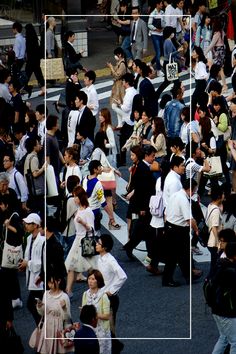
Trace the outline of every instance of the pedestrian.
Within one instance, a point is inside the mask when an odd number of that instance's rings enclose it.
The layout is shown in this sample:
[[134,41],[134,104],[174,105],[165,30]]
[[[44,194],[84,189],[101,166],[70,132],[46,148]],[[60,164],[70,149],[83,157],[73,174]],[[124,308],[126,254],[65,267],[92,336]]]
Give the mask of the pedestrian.
[[14,22],[12,26],[12,30],[14,35],[15,35],[15,42],[13,48],[14,54],[15,52],[16,68],[18,74],[21,70],[24,64],[25,59],[26,45],[25,39],[22,34],[22,30],[23,28],[20,22]]
[[70,30],[66,32],[65,39],[65,65],[65,69],[67,74],[68,74],[68,70],[73,69],[78,69],[83,71],[87,71],[87,69],[83,67],[83,66],[80,62],[81,57],[82,59],[82,55],[84,52],[84,50],[80,50],[79,53],[76,53],[73,44],[76,38],[76,36],[74,32]]
[[85,87],[81,90],[84,91],[87,95],[88,97],[87,106],[91,111],[94,117],[96,117],[97,114],[99,109],[99,101],[98,96],[95,85],[94,86],[96,79],[96,74],[93,70],[89,70],[85,72],[84,77],[84,81]]
[[[215,354],[219,353],[223,353],[228,344],[230,344],[230,352],[233,353],[236,347],[236,327],[235,323],[236,319],[236,306],[235,302],[236,290],[235,286],[236,282],[236,268],[235,264],[236,256],[236,242],[229,242],[226,247],[225,252],[227,258],[222,259],[218,264],[217,271],[216,269],[214,283],[218,291],[218,296],[216,293],[215,296],[214,303],[212,307],[212,311],[213,317],[216,323],[219,333],[219,337],[217,342],[215,345],[212,353]],[[229,294],[227,300],[225,300],[225,293]]]
[[133,59],[142,59],[142,58],[145,54],[147,52],[148,36],[147,26],[145,22],[140,17],[140,10],[138,6],[134,6],[136,7],[132,7],[131,14],[132,18],[131,25],[131,31],[130,35],[131,49]]
[[92,210],[89,206],[87,195],[85,191],[81,186],[74,187],[73,193],[74,199],[78,207],[77,211],[75,215],[74,220],[76,232],[76,236],[71,248],[65,261],[66,268],[68,273],[67,278],[67,284],[66,291],[71,299],[73,295],[72,288],[75,278],[75,273],[81,273],[79,278],[78,276],[76,281],[84,281],[85,277],[83,276],[82,272],[87,271],[95,266],[96,262],[95,257],[83,257],[82,254],[81,243],[81,239],[86,236],[89,231],[93,232],[94,228],[94,214]]
[[108,234],[101,234],[96,244],[96,250],[99,254],[97,261],[97,268],[101,273],[104,279],[105,286],[103,288],[104,292],[107,294],[110,301],[111,311],[111,327],[112,337],[115,337],[115,333],[116,317],[119,306],[119,298],[118,293],[124,284],[127,279],[127,275],[118,263],[116,259],[110,253],[113,247],[113,242],[112,237]]
[[41,235],[40,230],[41,220],[39,216],[35,213],[30,213],[27,217],[23,219],[25,226],[26,232],[30,234],[27,238],[27,243],[24,255],[24,258],[19,265],[18,270],[22,271],[26,270],[26,286],[29,292],[27,303],[27,308],[31,313],[33,317],[37,326],[39,324],[41,317],[38,313],[36,307],[36,302],[35,298],[42,299],[44,290],[44,285],[42,281],[40,283],[36,283],[40,273],[45,250],[45,237]]
[[209,275],[210,277],[213,273],[216,265],[217,257],[217,253],[219,245],[219,239],[218,234],[222,227],[222,215],[221,210],[222,202],[224,198],[224,194],[223,190],[221,186],[217,186],[217,187],[211,189],[211,202],[208,206],[206,219],[208,227],[210,233],[209,238],[207,245],[209,251],[211,255],[211,261],[210,266]]
[[88,271],[87,283],[88,282],[89,289],[83,293],[82,302],[82,307],[85,305],[94,305],[96,308],[98,321],[95,330],[99,343],[100,349],[100,354],[111,354],[111,347],[110,316],[110,302],[107,295],[104,291],[103,288],[105,285],[103,277],[100,271],[96,269]]
[[39,338],[35,348],[39,353],[44,354],[65,353],[72,350],[64,347],[60,340],[58,340],[58,332],[62,331],[71,321],[70,302],[68,295],[62,290],[62,280],[59,275],[55,274],[50,276],[47,273],[47,282],[49,290],[45,291],[42,301],[37,298],[37,305],[36,305],[39,316],[42,318],[43,324],[41,329]]
[[49,17],[47,20],[48,27],[46,31],[46,50],[47,58],[53,58],[57,57],[56,49],[56,44],[55,35],[54,31],[56,26],[56,21],[54,17]]
[[[192,216],[190,205],[190,199],[192,196],[197,185],[194,179],[188,179],[183,183],[183,187],[177,192],[171,195],[165,211],[166,217],[166,235],[168,247],[166,257],[166,261],[163,273],[162,284],[163,286],[172,287],[180,286],[180,283],[173,280],[174,272],[177,264],[177,262],[188,285],[190,278],[190,242],[189,231],[191,227],[197,235],[198,231],[197,225]],[[174,204],[175,208],[172,208]]]
[[37,35],[33,25],[30,23],[25,26],[26,51],[26,53],[27,57],[25,71],[27,76],[27,82],[24,87],[24,88],[28,93],[28,99],[31,95],[32,91],[32,86],[29,86],[28,83],[33,72],[35,76],[41,89],[39,96],[44,96],[46,92],[45,83],[45,82],[40,65],[40,48]]
[[75,354],[100,354],[99,343],[97,337],[95,333],[95,329],[97,325],[98,318],[97,317],[97,313],[96,309],[94,305],[84,305],[81,310],[80,314],[81,328],[76,331],[74,338]]

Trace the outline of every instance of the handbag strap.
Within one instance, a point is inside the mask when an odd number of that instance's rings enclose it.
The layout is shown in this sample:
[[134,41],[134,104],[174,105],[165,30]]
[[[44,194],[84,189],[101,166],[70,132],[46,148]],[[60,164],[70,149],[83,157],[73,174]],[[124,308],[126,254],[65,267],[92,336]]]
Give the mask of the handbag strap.
[[218,209],[218,207],[213,208],[210,212],[209,215],[207,215],[205,222],[208,223],[206,222],[210,219],[209,218],[213,211]]
[[[15,216],[15,213],[18,217],[20,215],[16,212],[13,212],[9,218],[8,220],[10,221],[12,218],[14,214]],[[6,241],[8,232],[8,228],[6,226],[5,229],[5,236],[4,241]]]

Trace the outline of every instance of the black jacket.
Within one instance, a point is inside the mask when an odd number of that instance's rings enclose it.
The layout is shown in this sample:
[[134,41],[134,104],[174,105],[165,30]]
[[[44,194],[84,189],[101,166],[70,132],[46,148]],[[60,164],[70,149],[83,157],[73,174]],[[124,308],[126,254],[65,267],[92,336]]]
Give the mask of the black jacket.
[[67,42],[66,41],[65,48],[65,56],[69,58],[70,63],[74,64],[77,63],[77,67],[81,70],[83,69],[83,67],[79,61],[82,57],[82,56],[79,52],[78,55],[72,45]]
[[217,285],[217,293],[216,300],[212,308],[212,313],[220,316],[233,318],[236,317],[236,262],[231,262],[229,259],[225,258],[219,260],[214,274],[214,281]]

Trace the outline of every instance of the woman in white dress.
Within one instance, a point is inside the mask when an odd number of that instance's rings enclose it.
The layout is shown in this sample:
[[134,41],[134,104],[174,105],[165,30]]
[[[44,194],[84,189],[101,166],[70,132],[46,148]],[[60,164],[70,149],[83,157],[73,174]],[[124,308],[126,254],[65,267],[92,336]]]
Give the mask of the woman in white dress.
[[[82,302],[82,306],[87,305],[93,305],[96,307],[98,320],[97,326],[95,329],[96,334],[99,341],[100,350],[100,354],[111,354],[111,343],[110,320],[110,302],[106,293],[104,293],[103,288],[105,285],[104,280],[102,274],[99,270],[94,269],[89,272],[88,277],[88,283],[89,289],[83,293]],[[105,337],[107,339],[101,339]]]
[[73,192],[75,202],[78,206],[78,210],[76,214],[74,219],[76,232],[76,236],[69,253],[66,259],[65,264],[68,273],[67,280],[67,285],[66,290],[70,298],[73,296],[72,289],[75,277],[75,273],[80,273],[86,271],[95,266],[96,262],[96,256],[90,257],[83,257],[81,251],[81,239],[86,236],[87,231],[91,231],[94,227],[94,215],[89,205],[87,195],[85,191],[81,186],[77,186]]
[[[60,340],[56,339],[58,336],[58,332],[62,331],[71,320],[70,303],[69,297],[62,289],[62,284],[61,280],[56,276],[54,276],[49,279],[48,284],[49,289],[45,293],[42,300],[37,300],[37,310],[40,315],[44,318],[43,324],[38,343],[36,343],[36,348],[38,353],[43,354],[58,354],[65,353],[72,350],[66,348],[62,345]],[[45,332],[46,334],[46,338],[54,338],[49,340],[45,339]],[[33,335],[30,340],[31,343]]]

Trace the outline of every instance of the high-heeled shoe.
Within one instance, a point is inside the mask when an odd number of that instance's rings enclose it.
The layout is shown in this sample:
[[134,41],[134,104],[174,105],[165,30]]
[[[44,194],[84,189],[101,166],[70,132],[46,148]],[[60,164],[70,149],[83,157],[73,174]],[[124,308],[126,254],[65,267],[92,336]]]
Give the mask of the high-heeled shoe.
[[109,230],[119,230],[121,227],[121,225],[117,224],[114,219],[111,219],[108,224]]
[[57,102],[55,102],[53,104],[55,109],[59,115],[59,112],[60,114]]

